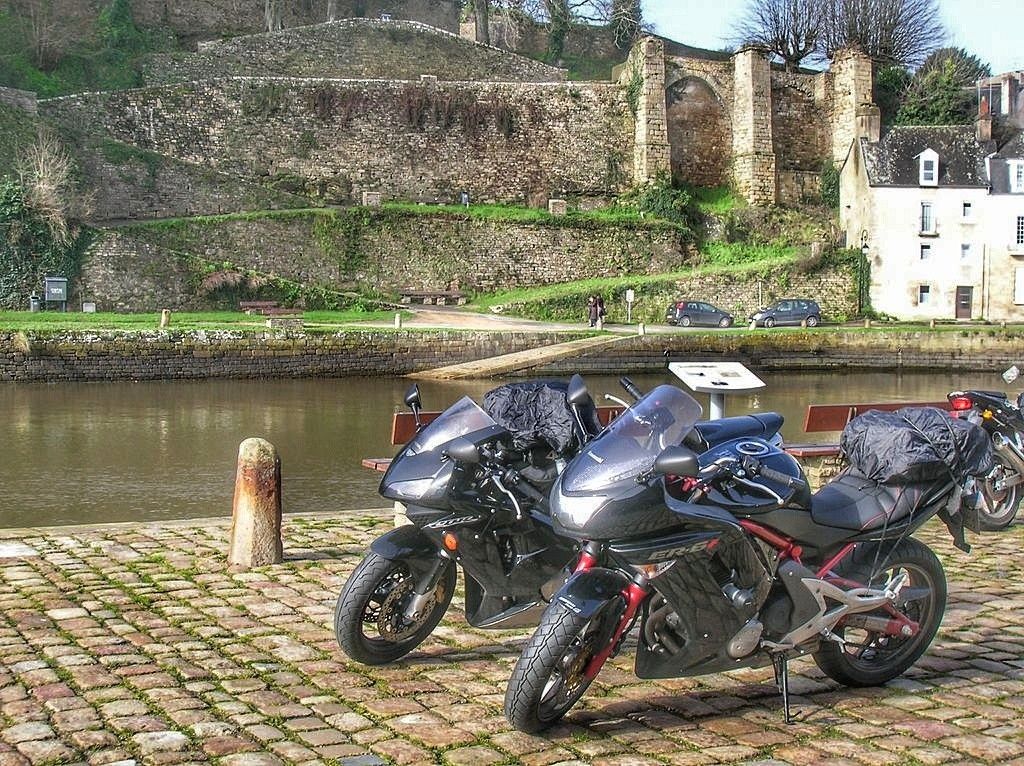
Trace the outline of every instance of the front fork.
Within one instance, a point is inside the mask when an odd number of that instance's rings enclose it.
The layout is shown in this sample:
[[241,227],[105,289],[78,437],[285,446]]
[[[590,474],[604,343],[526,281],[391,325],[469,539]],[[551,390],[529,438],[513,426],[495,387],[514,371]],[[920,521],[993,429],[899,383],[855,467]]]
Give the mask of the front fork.
[[407,603],[403,612],[403,618],[410,623],[420,619],[423,611],[429,604],[447,566],[453,564],[453,561],[446,551],[439,551],[436,560],[431,566],[418,580],[414,587],[412,596]]

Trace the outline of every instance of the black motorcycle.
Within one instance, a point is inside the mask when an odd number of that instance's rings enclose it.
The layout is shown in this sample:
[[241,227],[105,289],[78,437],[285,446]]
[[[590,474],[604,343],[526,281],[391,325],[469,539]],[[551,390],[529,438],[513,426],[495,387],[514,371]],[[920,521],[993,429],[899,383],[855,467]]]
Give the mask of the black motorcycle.
[[[418,432],[393,460],[379,487],[381,496],[406,504],[409,523],[377,538],[344,585],[335,610],[335,633],[340,646],[350,657],[366,664],[385,664],[406,655],[430,635],[447,610],[456,586],[456,564],[465,574],[465,612],[468,623],[479,628],[512,628],[536,625],[552,594],[566,582],[578,552],[578,541],[553,532],[546,496],[561,468],[602,428],[582,379],[575,375],[569,384],[546,382],[517,383],[488,392],[484,409],[465,396]],[[775,439],[783,418],[773,412],[700,424],[687,437],[696,450],[746,433]],[[418,390],[411,389],[406,401],[418,418],[420,404]],[[640,394],[626,378],[622,384],[635,395]]]
[[[699,404],[679,389],[663,385],[648,394],[586,446],[558,478],[549,497],[554,531],[580,540],[583,547],[575,573],[555,595],[515,667],[507,688],[504,713],[517,729],[533,733],[553,725],[580,698],[636,622],[640,622],[635,667],[640,678],[682,677],[773,663],[788,718],[788,658],[809,652],[826,675],[850,686],[878,685],[902,673],[926,650],[939,625],[945,606],[946,581],[935,553],[910,535],[937,512],[955,530],[962,532],[962,479],[991,469],[991,450],[984,433],[935,409],[865,414],[844,431],[844,448],[853,465],[812,497],[797,461],[761,438],[738,438],[700,455],[679,445],[700,414]],[[881,444],[899,444],[887,452]]]
[[1024,392],[1018,397],[1016,403],[1011,402],[1004,392],[978,390],[951,392],[948,399],[955,415],[982,427],[992,438],[995,463],[993,470],[978,483],[984,501],[979,510],[980,530],[997,531],[1008,527],[1016,516],[1024,491],[1024,417],[1021,410],[1024,400]]

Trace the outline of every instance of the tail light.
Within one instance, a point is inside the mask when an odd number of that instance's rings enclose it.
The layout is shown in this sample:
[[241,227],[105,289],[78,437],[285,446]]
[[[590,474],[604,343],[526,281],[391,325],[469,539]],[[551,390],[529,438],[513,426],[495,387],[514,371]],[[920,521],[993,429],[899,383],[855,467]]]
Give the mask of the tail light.
[[972,409],[973,405],[973,402],[970,397],[964,396],[955,396],[949,399],[952,410],[956,412],[964,411]]

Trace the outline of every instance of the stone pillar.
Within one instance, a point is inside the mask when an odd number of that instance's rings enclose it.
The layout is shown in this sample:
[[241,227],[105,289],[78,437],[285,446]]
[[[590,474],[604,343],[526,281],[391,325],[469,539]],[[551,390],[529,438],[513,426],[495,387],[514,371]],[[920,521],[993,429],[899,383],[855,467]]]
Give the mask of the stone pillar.
[[639,85],[635,106],[635,136],[633,166],[634,170],[634,181],[639,184],[651,181],[660,174],[671,175],[670,147],[668,141],[666,108],[664,44],[659,38],[645,37],[635,45],[623,73],[626,88],[631,89]]
[[993,122],[990,107],[987,98],[982,97],[979,107],[979,112],[976,121],[976,137],[980,144],[992,141],[992,126]]
[[837,164],[842,163],[847,155],[851,143],[857,135],[858,123],[857,114],[858,108],[864,105],[873,105],[873,74],[871,59],[857,49],[842,49],[834,54],[831,66],[833,91],[832,126],[832,149],[833,161]]
[[751,48],[739,50],[733,57],[734,73],[733,140],[733,182],[740,194],[751,204],[772,204],[776,202],[778,189],[772,127],[772,110],[770,68],[768,60],[762,51]]
[[281,524],[282,520],[280,460],[274,446],[263,439],[249,438],[240,443],[228,557],[229,568],[233,571],[242,571],[252,568],[281,562],[283,558],[283,547],[281,539]]

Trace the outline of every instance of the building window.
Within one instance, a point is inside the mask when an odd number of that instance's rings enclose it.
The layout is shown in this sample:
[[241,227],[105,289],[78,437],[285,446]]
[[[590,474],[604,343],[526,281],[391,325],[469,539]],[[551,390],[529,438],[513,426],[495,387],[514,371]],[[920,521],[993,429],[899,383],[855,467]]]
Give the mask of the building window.
[[965,219],[971,219],[973,215],[972,203],[968,202],[963,202],[962,209],[962,217]]
[[923,234],[931,234],[935,232],[935,222],[932,210],[932,204],[929,202],[921,202],[920,232]]
[[931,244],[920,244],[920,260],[928,260],[931,255]]
[[1024,161],[1008,162],[1009,171],[1010,191],[1013,193],[1024,193]]
[[1016,244],[1019,246],[1024,246],[1024,216],[1018,216],[1016,220]]
[[938,186],[938,170],[939,158],[937,153],[931,149],[927,149],[918,156],[919,162],[919,182],[921,186]]
[[972,247],[970,243],[961,243],[961,260],[966,261],[970,260]]
[[920,285],[918,289],[918,305],[925,305],[929,303],[930,295],[930,286],[926,285]]

